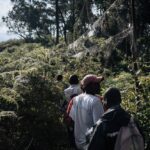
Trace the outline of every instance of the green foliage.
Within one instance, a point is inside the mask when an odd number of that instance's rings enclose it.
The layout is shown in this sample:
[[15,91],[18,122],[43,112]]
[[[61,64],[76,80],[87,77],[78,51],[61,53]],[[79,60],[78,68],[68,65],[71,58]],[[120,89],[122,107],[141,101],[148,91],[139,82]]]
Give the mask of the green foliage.
[[11,150],[15,149],[15,139],[14,137],[16,136],[15,129],[15,125],[17,121],[17,116],[14,111],[1,111],[0,114],[0,130],[1,128],[0,133],[1,137],[0,144],[0,149],[4,150],[7,149],[13,149]]
[[52,9],[48,8],[46,3],[38,1],[31,1],[23,0],[21,1],[12,1],[14,6],[12,7],[14,8],[10,11],[9,12],[7,17],[3,17],[3,20],[6,24],[11,32],[13,32],[21,37],[27,41],[31,41],[37,37],[38,38],[44,41],[46,36],[47,35],[51,35],[50,31],[48,29],[49,27],[52,23],[53,21],[47,16],[49,15],[53,12]]
[[[66,131],[62,121],[62,115],[60,111],[60,105],[63,100],[63,91],[68,81],[70,75],[76,73],[81,80],[84,75],[91,73],[105,76],[105,80],[101,86],[101,95],[103,95],[106,89],[110,87],[117,87],[121,90],[123,102],[122,103],[123,107],[135,116],[139,121],[144,131],[148,148],[149,144],[149,127],[150,125],[148,120],[149,112],[148,108],[150,95],[149,94],[150,86],[150,79],[148,73],[142,70],[138,77],[139,84],[141,88],[138,94],[135,85],[134,75],[129,72],[122,71],[124,66],[128,66],[128,61],[121,59],[121,63],[114,61],[116,67],[112,67],[105,68],[101,63],[100,55],[90,55],[87,53],[80,58],[70,57],[75,53],[67,50],[63,43],[49,49],[37,44],[25,44],[25,43],[20,46],[15,46],[11,54],[7,47],[0,54],[0,59],[7,60],[5,64],[1,60],[0,81],[0,98],[1,110],[12,110],[16,112],[18,116],[18,120],[15,127],[13,127],[14,131],[12,132],[13,138],[13,146],[14,150],[19,149],[23,149],[31,144],[30,148],[40,150],[44,150],[43,145],[45,145],[45,150],[49,149],[49,147],[61,147],[65,149],[68,147],[67,142]],[[64,78],[62,83],[55,82],[57,74],[62,74]],[[103,38],[98,39],[89,39],[94,43],[98,43],[103,46],[104,42]],[[119,56],[122,54],[118,49]],[[139,96],[140,102],[136,101]],[[56,141],[58,142],[51,142]]]
[[[60,111],[57,106],[58,96],[57,97],[58,92],[55,87],[52,92],[52,82],[48,80],[44,77],[37,75],[37,76],[30,74],[26,75],[20,75],[15,78],[14,86],[13,89],[3,88],[1,90],[0,94],[2,95],[0,98],[0,102],[1,110],[5,110],[6,111],[11,110],[16,111],[16,112],[18,116],[18,120],[15,125],[13,129],[14,130],[12,134],[13,134],[13,144],[12,149],[16,150],[17,149],[22,149],[25,147],[27,147],[30,142],[32,142],[32,146],[30,147],[41,150],[43,149],[47,150],[50,146],[53,150],[57,145],[58,147],[57,141],[59,143],[63,142],[63,140],[59,138],[64,135],[65,130],[61,130],[64,129],[64,128],[61,122],[61,115]],[[10,144],[6,146],[5,139],[8,136],[4,137],[2,143],[5,148],[5,149],[9,148]],[[43,147],[44,144],[44,149]]]
[[147,150],[149,150],[150,146],[150,134],[149,136],[150,130],[150,122],[149,118],[150,112],[150,101],[147,102],[142,104],[141,108],[140,109],[135,115],[137,119],[138,119],[142,130],[145,137],[146,149]]
[[[149,18],[146,17],[147,6],[144,4],[136,4],[136,11],[140,8],[146,8],[139,11],[136,16],[138,20],[139,37],[137,41],[139,56],[136,61],[138,61],[138,67],[136,71],[133,68],[132,54],[129,42],[131,40],[125,39],[118,47],[116,46],[123,37],[114,38],[109,36],[116,34],[124,29],[128,24],[127,3],[120,5],[121,1],[103,17],[101,21],[100,29],[93,29],[101,33],[95,37],[90,38],[86,37],[80,40],[80,46],[73,50],[68,50],[62,37],[57,46],[53,46],[55,42],[54,38],[56,35],[56,27],[65,39],[68,34],[70,42],[87,30],[88,26],[91,22],[90,17],[95,17],[91,10],[92,4],[101,9],[101,16],[105,9],[107,9],[113,1],[81,1],[77,0],[69,1],[60,0],[57,6],[57,12],[55,8],[57,0],[46,1],[46,0],[39,1],[21,0],[11,0],[14,4],[13,10],[9,12],[8,17],[4,18],[10,30],[18,34],[24,38],[33,41],[33,39],[44,44],[50,45],[50,47],[44,47],[39,44],[33,43],[25,43],[22,41],[12,41],[0,44],[0,120],[0,133],[2,136],[2,140],[0,140],[0,149],[9,149],[13,150],[28,149],[44,150],[53,149],[69,149],[66,137],[66,130],[62,122],[62,114],[59,110],[64,98],[63,91],[67,84],[71,74],[77,74],[81,80],[84,75],[91,73],[104,76],[105,80],[101,85],[101,95],[104,95],[106,89],[110,87],[116,87],[120,89],[122,94],[122,106],[137,118],[144,132],[146,144],[146,150],[150,150],[150,123],[149,119],[150,111],[150,99],[149,52]],[[56,76],[61,73],[64,77],[62,82],[56,82]],[[139,12],[143,13],[145,20],[138,18]],[[83,57],[74,57],[74,55],[81,52]],[[14,111],[9,114],[3,115],[3,111],[10,111]],[[15,116],[16,120],[11,124],[12,119],[11,116]],[[10,126],[7,124],[10,120]],[[5,116],[7,121],[5,123]]]
[[[1,110],[11,110],[15,111],[18,115],[18,120],[15,127],[14,125],[12,134],[13,136],[12,140],[12,144],[7,145],[4,141],[8,141],[4,139],[6,138],[10,139],[7,136],[3,137],[2,145],[6,149],[10,149],[9,146],[12,146],[12,149],[24,149],[32,141],[31,147],[38,149],[42,149],[44,144],[46,149],[60,145],[64,145],[64,137],[61,139],[58,137],[64,136],[65,133],[66,132],[63,125],[61,121],[61,114],[58,106],[57,106],[60,102],[61,94],[57,94],[61,91],[54,85],[52,75],[55,76],[53,72],[57,72],[54,67],[51,67],[51,55],[54,54],[50,52],[50,50],[44,48],[38,45],[30,44],[25,44],[20,47],[16,47],[14,53],[10,55],[9,51],[6,50],[0,53],[0,58],[4,58],[9,59],[9,63],[3,64],[0,76],[0,102]],[[58,142],[52,142],[56,140]],[[56,60],[53,58],[54,62]]]
[[1,110],[8,111],[16,111],[17,110],[17,106],[18,106],[16,102],[9,97],[7,96],[0,96],[0,110],[3,111]]
[[[44,145],[45,149],[56,144],[54,141],[59,141],[58,137],[54,136],[59,131],[61,136],[60,128],[63,128],[58,118],[60,118],[60,113],[54,103],[56,99],[53,94],[51,88],[51,82],[50,82],[44,78],[39,76],[35,76],[29,75],[27,76],[19,77],[16,81],[14,85],[14,88],[22,98],[19,102],[18,100],[19,105],[19,109],[17,112],[19,117],[22,117],[19,121],[19,132],[23,134],[19,135],[21,136],[19,140],[23,140],[21,141],[25,143],[21,143],[24,145],[18,145],[18,148],[23,146],[24,147],[26,143],[26,139],[27,140],[31,140],[32,138],[34,139],[32,145],[35,148],[42,149],[43,145]],[[30,138],[28,137],[30,134]]]

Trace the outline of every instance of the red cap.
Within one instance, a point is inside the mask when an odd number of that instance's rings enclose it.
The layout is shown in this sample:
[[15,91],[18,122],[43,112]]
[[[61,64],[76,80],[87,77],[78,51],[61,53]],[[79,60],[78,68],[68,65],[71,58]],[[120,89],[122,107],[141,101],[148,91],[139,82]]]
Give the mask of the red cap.
[[93,83],[100,83],[103,79],[104,81],[104,77],[102,76],[97,76],[92,74],[88,74],[90,75],[86,75],[81,81],[81,85],[82,85],[84,89],[88,84]]

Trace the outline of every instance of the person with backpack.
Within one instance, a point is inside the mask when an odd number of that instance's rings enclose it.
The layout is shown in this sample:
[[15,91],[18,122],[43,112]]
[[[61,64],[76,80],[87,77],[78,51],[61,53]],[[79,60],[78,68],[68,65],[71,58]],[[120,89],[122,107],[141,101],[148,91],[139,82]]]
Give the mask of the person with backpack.
[[[124,110],[120,105],[121,101],[121,95],[119,89],[115,88],[109,88],[104,95],[104,103],[107,107],[108,109],[98,121],[95,126],[92,127],[87,133],[87,141],[89,142],[87,150],[144,150],[143,138],[139,131],[139,130],[133,121],[131,115]],[[134,141],[134,145],[132,145],[133,143]]]
[[86,133],[98,120],[104,112],[104,110],[99,96],[96,95],[99,94],[100,90],[100,82],[105,78],[101,77],[97,77],[96,75],[90,74],[84,77],[81,82],[82,88],[84,92],[84,93],[81,94],[73,98],[73,104],[69,115],[72,119],[74,123],[74,129],[75,143],[78,150],[85,150],[86,142]]
[[67,106],[68,106],[70,100],[74,97],[82,93],[82,90],[80,86],[78,76],[76,75],[71,75],[69,79],[69,85],[70,83],[69,87],[67,87],[64,91],[64,95],[65,99],[62,105],[62,110],[65,112],[67,110]]
[[66,96],[66,101],[69,102],[73,97],[78,95],[82,93],[81,86],[80,88],[79,80],[77,75],[71,75],[69,79],[69,82],[70,86],[64,90],[65,98]]
[[74,101],[72,101],[74,97],[82,93],[82,91],[79,83],[78,76],[76,75],[71,75],[69,79],[70,86],[64,90],[65,98],[65,100],[63,104],[64,116],[64,123],[66,124],[68,135],[69,140],[70,144],[71,147],[75,147],[74,134],[74,123],[70,117],[69,118],[69,113],[72,106],[72,102]]

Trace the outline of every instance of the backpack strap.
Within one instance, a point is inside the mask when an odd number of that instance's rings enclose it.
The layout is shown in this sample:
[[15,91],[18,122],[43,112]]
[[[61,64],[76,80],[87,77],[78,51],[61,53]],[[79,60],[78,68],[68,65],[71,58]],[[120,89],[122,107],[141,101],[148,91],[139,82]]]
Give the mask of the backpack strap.
[[73,104],[73,97],[69,102],[68,106],[67,107],[66,113],[69,115],[70,112]]

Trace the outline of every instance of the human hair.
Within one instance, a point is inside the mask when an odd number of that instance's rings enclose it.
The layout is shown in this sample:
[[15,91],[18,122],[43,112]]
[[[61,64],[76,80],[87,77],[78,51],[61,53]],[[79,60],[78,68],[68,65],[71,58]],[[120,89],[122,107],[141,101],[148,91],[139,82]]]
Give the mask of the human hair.
[[57,81],[62,81],[63,80],[63,76],[62,75],[58,75],[57,77]]
[[84,86],[84,91],[88,94],[92,94],[93,95],[101,93],[100,92],[100,83],[95,83],[93,82],[89,84],[85,87]]
[[78,76],[76,75],[72,75],[69,80],[69,83],[72,84],[78,84],[79,83]]
[[121,96],[120,92],[118,88],[116,88],[112,87],[114,88],[109,88],[104,95],[104,101],[105,101],[107,106],[109,107],[113,106],[118,105],[121,103]]

